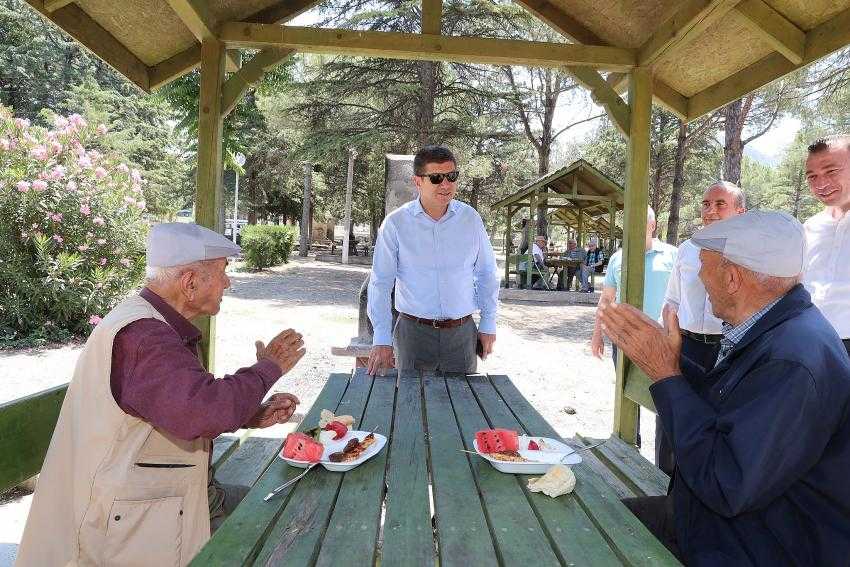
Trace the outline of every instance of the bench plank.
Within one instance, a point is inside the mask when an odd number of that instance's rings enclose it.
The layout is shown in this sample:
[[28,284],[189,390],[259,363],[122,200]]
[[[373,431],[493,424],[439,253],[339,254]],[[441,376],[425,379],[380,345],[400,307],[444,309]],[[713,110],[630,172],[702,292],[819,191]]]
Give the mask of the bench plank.
[[435,564],[435,552],[432,529],[425,444],[425,433],[420,392],[421,382],[418,372],[405,372],[399,377],[396,405],[399,409],[395,414],[389,458],[390,462],[387,479],[386,510],[384,528],[384,538],[381,563],[382,567],[431,566]]
[[[346,474],[343,479],[340,494],[336,501],[316,565],[320,567],[338,566],[342,563],[350,565],[374,565],[377,554],[377,545],[385,485],[386,464],[389,448],[385,447],[379,454]],[[396,376],[376,376],[362,423],[355,424],[356,429],[366,431],[377,431],[387,437],[392,428],[396,385]],[[357,371],[365,380],[365,368]]]
[[[561,564],[515,476],[499,472],[482,458],[473,457],[469,460],[492,531],[492,536],[496,544],[501,564],[512,566],[531,565],[540,566]],[[463,376],[447,377],[446,382],[465,446],[469,450],[473,450],[472,441],[477,431],[490,427],[469,385]]]
[[[345,473],[330,472],[319,465],[296,484],[281,515],[267,536],[265,542],[257,556],[256,563],[265,566],[310,566],[318,553]],[[347,389],[338,406],[326,408],[337,414],[350,414],[361,424],[373,382],[370,378],[361,375],[351,379]],[[316,426],[318,419],[307,425]]]
[[242,440],[237,450],[224,461],[216,471],[215,477],[220,483],[249,487],[253,486],[282,448],[283,439],[252,436]]
[[211,463],[213,470],[217,470],[239,447],[240,437],[233,435],[221,435],[215,439],[213,443]]
[[[436,526],[441,567],[462,567],[492,565],[498,564],[495,548],[469,462],[460,452],[464,445],[454,414],[445,381],[443,377],[425,376],[424,389],[434,502],[437,521]],[[444,523],[440,518],[451,518],[451,524]]]
[[[297,476],[303,470],[290,466],[281,459],[275,459],[243,501],[190,563],[194,567],[229,567],[250,565],[258,550],[258,542],[264,541],[264,537],[285,506],[292,492],[289,488],[269,502],[263,501],[263,496],[290,478]],[[299,425],[298,430],[303,431],[314,427],[318,421],[321,409],[337,407],[348,385],[349,374],[331,374],[327,383],[305,417]]]
[[0,492],[10,489],[40,472],[58,419],[67,388],[66,384],[15,400],[0,405],[0,429],[3,433],[0,437]]
[[[585,511],[576,497],[572,494],[554,499],[543,494],[529,492],[527,485],[528,477],[516,475],[517,480],[534,510],[540,518],[562,562],[567,564],[600,566],[607,565],[613,566],[622,564]],[[516,430],[532,435],[541,435],[536,431],[527,431],[518,421],[486,377],[482,376],[469,376],[468,380],[492,426]]]
[[[582,463],[572,466],[578,480],[574,492],[582,506],[587,510],[609,543],[627,565],[681,565],[676,559],[619,500],[616,493],[604,483],[586,463]],[[508,404],[519,422],[526,431],[533,431],[537,434],[560,439],[558,434],[517,389],[507,376],[490,376],[491,381],[501,396]]]
[[[616,436],[612,435],[603,445],[591,450],[621,481],[633,487],[636,496],[656,496],[666,494],[670,479],[666,474],[640,455],[637,448]],[[602,440],[582,437],[586,444],[595,444]]]

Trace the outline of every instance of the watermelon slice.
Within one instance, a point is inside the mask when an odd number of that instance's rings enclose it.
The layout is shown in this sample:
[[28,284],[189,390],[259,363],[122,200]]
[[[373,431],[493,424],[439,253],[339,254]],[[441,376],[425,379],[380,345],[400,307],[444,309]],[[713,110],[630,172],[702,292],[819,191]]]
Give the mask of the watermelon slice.
[[312,437],[300,432],[289,433],[286,439],[283,450],[283,457],[300,461],[315,463],[320,461],[323,453],[324,448],[322,444],[315,441]]
[[492,453],[508,451],[517,451],[519,446],[518,435],[516,431],[504,429],[489,429],[476,432],[476,440],[479,451],[483,453]]

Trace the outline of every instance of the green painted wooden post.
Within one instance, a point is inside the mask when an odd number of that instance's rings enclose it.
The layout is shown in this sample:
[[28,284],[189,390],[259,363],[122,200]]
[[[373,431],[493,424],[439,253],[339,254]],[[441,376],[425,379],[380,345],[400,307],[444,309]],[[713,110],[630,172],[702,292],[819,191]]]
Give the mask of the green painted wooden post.
[[612,254],[615,248],[615,235],[616,206],[614,198],[612,198],[609,204],[609,227],[610,233],[609,240],[609,244],[607,254]]
[[529,221],[526,227],[528,238],[528,242],[526,266],[526,287],[530,289],[532,285],[533,255],[533,251],[534,239],[536,231],[536,223],[537,195],[533,193],[530,197]]
[[[201,78],[199,108],[197,164],[197,179],[195,205],[197,223],[218,232],[222,230],[221,214],[223,194],[222,183],[222,142],[223,116],[221,110],[221,94],[225,62],[225,51],[223,43],[214,38],[203,39],[201,50]],[[215,345],[215,318],[203,316],[192,322],[202,331],[201,350],[202,360],[209,371],[214,373]]]
[[[642,309],[643,300],[645,249],[649,176],[650,123],[652,106],[652,76],[649,68],[639,67],[632,70],[629,85],[629,101],[631,109],[631,119],[629,136],[624,217],[624,237],[620,296],[622,301]],[[637,416],[639,405],[625,397],[625,383],[632,364],[620,351],[618,357],[615,400],[614,432],[628,443],[635,443],[637,438]]]
[[505,253],[505,288],[510,288],[510,281],[509,279],[510,275],[511,241],[512,233],[511,229],[512,213],[511,206],[506,206],[506,220],[505,243],[504,247]]
[[577,246],[584,246],[584,214],[582,208],[578,208],[578,227]]

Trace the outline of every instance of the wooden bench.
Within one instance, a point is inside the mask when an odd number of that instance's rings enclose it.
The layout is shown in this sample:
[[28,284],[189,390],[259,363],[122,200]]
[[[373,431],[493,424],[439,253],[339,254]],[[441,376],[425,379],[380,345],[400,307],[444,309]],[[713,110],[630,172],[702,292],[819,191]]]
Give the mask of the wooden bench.
[[[666,494],[670,479],[669,476],[643,457],[635,446],[627,443],[613,434],[605,443],[598,447],[583,453],[583,458],[593,470],[600,474],[621,498],[649,496],[657,496]],[[576,440],[587,446],[601,442],[601,440],[577,435]]]
[[[25,482],[40,472],[68,385],[62,385],[23,398],[0,404],[0,494]],[[241,435],[222,435],[214,441],[212,465],[215,471],[215,478],[222,483],[252,487],[274,459],[282,444],[282,439],[253,436],[250,429]]]

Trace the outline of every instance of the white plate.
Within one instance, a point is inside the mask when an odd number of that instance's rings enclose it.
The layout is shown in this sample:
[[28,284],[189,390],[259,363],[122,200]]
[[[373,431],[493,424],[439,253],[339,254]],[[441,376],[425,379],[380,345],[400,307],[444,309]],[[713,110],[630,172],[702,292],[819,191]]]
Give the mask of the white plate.
[[[340,440],[325,442],[322,457],[319,463],[326,469],[333,472],[346,472],[356,467],[380,452],[386,443],[387,439],[382,434],[375,433],[375,442],[371,445],[362,453],[358,459],[351,461],[337,463],[329,460],[330,454],[341,451],[351,438],[357,438],[360,442],[371,432],[363,431],[349,430],[347,434]],[[303,468],[309,467],[311,463],[287,458],[283,456],[282,448],[279,457],[291,465],[296,467]]]
[[[576,454],[572,448],[561,441],[551,438],[520,435],[519,440],[519,455],[533,462],[514,462],[497,460],[482,452],[478,448],[477,441],[473,440],[473,446],[478,455],[490,462],[493,467],[503,473],[516,474],[544,474],[555,464],[571,465],[580,463],[582,459],[580,455]],[[532,439],[539,444],[543,441],[542,450],[527,450],[528,444]]]

